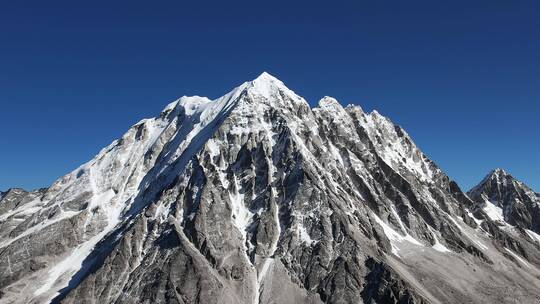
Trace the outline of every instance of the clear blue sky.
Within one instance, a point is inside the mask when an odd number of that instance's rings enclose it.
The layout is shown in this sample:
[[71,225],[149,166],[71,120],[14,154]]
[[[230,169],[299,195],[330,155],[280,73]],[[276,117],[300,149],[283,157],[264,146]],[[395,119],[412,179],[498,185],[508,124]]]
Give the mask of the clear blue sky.
[[540,1],[358,1],[214,1],[53,1],[3,1],[0,8],[0,189],[18,186],[27,188],[44,187],[89,159],[141,118],[154,116],[169,102],[183,95],[221,96],[233,87],[267,70],[313,104],[326,94],[335,97],[344,104],[359,104],[366,110],[376,109],[404,127],[422,149],[466,190],[493,168],[502,167],[540,192]]

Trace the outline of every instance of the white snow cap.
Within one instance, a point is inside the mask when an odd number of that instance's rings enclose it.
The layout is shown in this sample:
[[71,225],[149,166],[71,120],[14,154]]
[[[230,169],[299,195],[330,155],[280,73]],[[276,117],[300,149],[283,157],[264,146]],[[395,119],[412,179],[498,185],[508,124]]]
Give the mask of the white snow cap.
[[281,81],[267,72],[265,71],[263,71],[257,78],[252,81],[254,82],[259,81],[265,81],[276,82],[282,83]]
[[334,98],[329,96],[324,96],[323,98],[319,100],[318,105],[320,108],[329,109],[343,109],[343,108],[339,102]]
[[270,97],[273,91],[277,91],[275,90],[280,89],[287,91],[290,91],[284,84],[283,82],[266,72],[263,72],[255,79],[249,83],[253,89],[252,91],[261,95],[265,97]]
[[[309,104],[300,96],[288,88],[286,86],[283,82],[266,72],[264,72],[252,81],[244,83],[241,87],[244,87],[250,95],[262,97],[267,100],[275,106],[287,106],[289,102],[297,106],[303,104],[309,107]],[[287,96],[286,99],[283,95]]]
[[205,97],[195,96],[184,96],[179,99],[178,104],[182,106],[185,110],[186,115],[190,116],[204,109],[204,106],[213,101]]
[[184,96],[169,104],[162,110],[162,113],[166,113],[180,107],[184,109],[187,116],[189,116],[203,112],[207,107],[211,107],[215,103],[225,100],[231,100],[236,98],[243,92],[247,92],[253,96],[259,96],[269,100],[276,101],[282,105],[280,93],[283,93],[289,97],[295,104],[303,103],[308,104],[304,99],[288,88],[286,86],[283,82],[267,72],[262,72],[258,77],[251,81],[245,82],[238,86],[228,93],[218,99],[212,100],[206,97],[196,96]]

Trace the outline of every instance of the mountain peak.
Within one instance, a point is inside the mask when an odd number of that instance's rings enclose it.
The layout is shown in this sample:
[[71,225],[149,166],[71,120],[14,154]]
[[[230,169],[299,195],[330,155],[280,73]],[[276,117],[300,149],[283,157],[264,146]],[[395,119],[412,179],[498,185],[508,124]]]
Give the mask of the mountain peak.
[[506,180],[510,181],[515,180],[508,172],[501,168],[496,168],[492,170],[482,179],[482,180],[479,184],[469,191],[473,191],[478,188],[482,188],[483,185],[491,183],[491,182],[502,183],[506,184]]
[[307,101],[290,89],[280,80],[266,72],[262,72],[258,77],[251,81],[245,83],[234,90],[246,91],[249,95],[261,97],[265,100],[265,103],[275,106],[291,106],[296,109],[298,106],[309,107]]
[[492,170],[475,186],[468,192],[470,196],[474,198],[478,196],[483,192],[489,192],[489,188],[499,188],[501,184],[507,185],[506,180],[510,180],[514,179],[502,168],[497,168]]
[[525,229],[529,229],[529,232],[540,233],[540,214],[537,207],[540,203],[540,196],[525,184],[518,180],[501,168],[496,168],[489,173],[482,181],[467,193],[470,198],[477,203],[476,210],[483,210],[486,215],[493,220],[501,222],[505,225],[518,226]]
[[494,200],[499,201],[503,200],[504,197],[511,193],[533,193],[533,190],[525,184],[514,177],[502,168],[496,168],[484,177],[481,182],[468,191],[468,195],[474,200],[479,199],[484,194]]
[[258,77],[253,80],[254,81],[268,81],[272,82],[277,81],[281,82],[281,81],[267,72],[265,71],[263,71]]
[[318,105],[319,108],[330,109],[339,110],[343,110],[343,108],[341,104],[334,98],[329,96],[324,96],[323,98],[319,100]]
[[499,178],[503,177],[510,176],[504,169],[500,168],[497,168],[493,170],[487,175],[495,178]]
[[267,98],[271,96],[273,92],[280,91],[278,90],[290,91],[284,84],[284,83],[275,77],[266,72],[263,72],[256,78],[252,81],[248,82],[248,85],[252,92],[257,93]]

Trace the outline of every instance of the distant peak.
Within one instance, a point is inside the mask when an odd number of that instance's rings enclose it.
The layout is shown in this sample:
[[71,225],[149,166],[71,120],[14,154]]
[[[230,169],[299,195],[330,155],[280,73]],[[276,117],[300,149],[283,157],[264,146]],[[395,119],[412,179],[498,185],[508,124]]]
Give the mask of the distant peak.
[[474,197],[478,197],[485,191],[490,191],[489,189],[494,185],[509,185],[516,181],[511,175],[501,168],[497,168],[492,170],[483,178],[481,182],[468,191],[469,195],[474,198]]
[[504,169],[500,168],[497,168],[493,170],[492,171],[493,174],[502,175],[500,174],[504,175],[507,175],[507,173]]
[[8,195],[6,194],[12,193],[16,193],[14,194],[20,193],[24,193],[28,192],[26,190],[22,188],[14,187],[15,188],[10,188],[4,191],[0,190],[0,191],[1,196]]
[[495,181],[499,183],[504,180],[508,178],[506,177],[511,177],[504,169],[500,168],[496,168],[496,169],[491,170],[484,178],[475,188],[487,184],[491,181]]
[[510,176],[504,169],[500,168],[497,168],[493,170],[488,174],[488,177],[495,178],[495,179],[499,179],[504,178]]

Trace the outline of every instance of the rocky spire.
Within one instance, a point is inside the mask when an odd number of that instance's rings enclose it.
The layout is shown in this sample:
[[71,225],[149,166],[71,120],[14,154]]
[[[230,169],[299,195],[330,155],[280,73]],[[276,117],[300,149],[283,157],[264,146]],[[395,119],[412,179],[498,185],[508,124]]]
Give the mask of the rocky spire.
[[500,168],[493,170],[477,185],[468,192],[469,197],[478,203],[479,208],[486,210],[487,214],[500,214],[506,223],[513,226],[517,226],[534,231],[540,232],[540,196],[524,183],[516,179],[511,174]]

